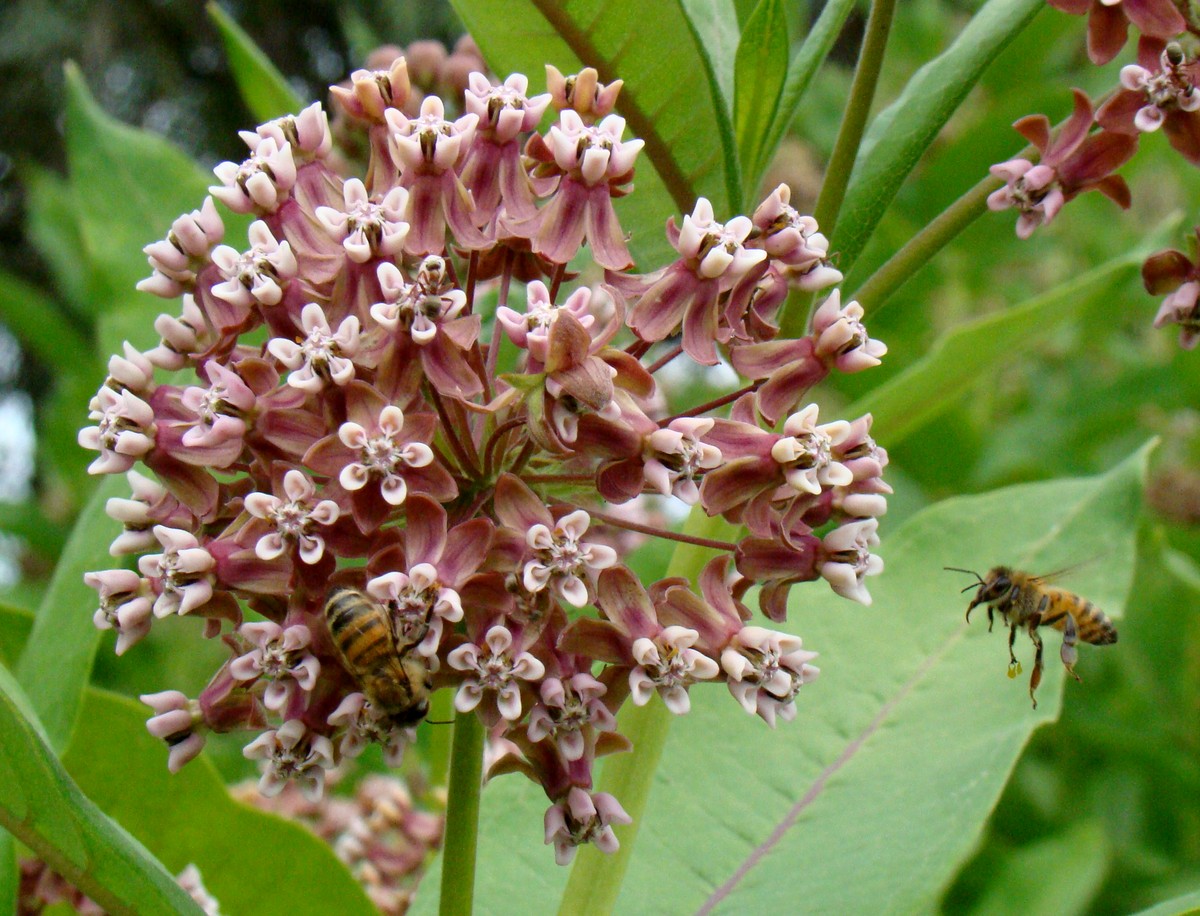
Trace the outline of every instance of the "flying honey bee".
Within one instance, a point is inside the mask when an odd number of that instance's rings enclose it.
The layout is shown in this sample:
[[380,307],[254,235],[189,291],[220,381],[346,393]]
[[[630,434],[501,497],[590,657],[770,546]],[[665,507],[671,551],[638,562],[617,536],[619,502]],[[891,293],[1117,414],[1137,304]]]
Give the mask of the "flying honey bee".
[[423,659],[412,651],[413,644],[399,645],[387,610],[367,594],[354,588],[338,586],[331,590],[325,608],[325,616],[333,644],[344,667],[357,683],[372,706],[399,727],[411,726],[423,720],[428,713],[432,683],[429,668]]
[[1097,646],[1117,643],[1117,631],[1110,619],[1090,601],[1064,589],[1047,584],[1057,573],[1035,576],[1004,566],[993,567],[984,578],[972,570],[950,567],[945,569],[974,575],[978,581],[962,590],[978,589],[966,612],[967,622],[975,606],[986,603],[990,632],[994,622],[994,612],[999,612],[1010,629],[1008,645],[1010,657],[1008,676],[1013,679],[1023,670],[1012,651],[1018,628],[1025,628],[1035,646],[1035,660],[1029,688],[1033,709],[1037,708],[1035,692],[1040,683],[1043,669],[1043,642],[1037,631],[1039,627],[1049,626],[1063,633],[1060,657],[1068,673],[1078,681],[1082,680],[1073,668],[1077,660],[1076,643],[1080,640]]

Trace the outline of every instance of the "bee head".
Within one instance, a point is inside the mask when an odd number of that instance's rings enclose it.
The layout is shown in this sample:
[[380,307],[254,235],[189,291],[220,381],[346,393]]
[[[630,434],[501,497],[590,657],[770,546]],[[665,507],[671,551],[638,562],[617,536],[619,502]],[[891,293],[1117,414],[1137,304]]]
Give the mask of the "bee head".
[[988,574],[980,583],[980,589],[973,603],[980,603],[989,602],[1001,598],[1012,588],[1012,572],[1008,567],[1000,566],[989,570]]

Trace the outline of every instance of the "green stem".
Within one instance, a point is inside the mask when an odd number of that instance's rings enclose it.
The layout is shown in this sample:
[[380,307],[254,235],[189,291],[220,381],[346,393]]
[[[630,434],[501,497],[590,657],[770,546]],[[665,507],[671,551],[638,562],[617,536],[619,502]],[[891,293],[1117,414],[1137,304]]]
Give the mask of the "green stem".
[[479,806],[482,772],[484,729],[474,713],[458,714],[455,722],[450,775],[445,840],[442,857],[443,867],[439,913],[443,916],[470,916],[473,906]]
[[852,85],[849,100],[827,168],[814,213],[821,231],[827,237],[832,238],[836,222],[850,178],[874,97],[895,8],[895,0],[873,0],[861,50]]
[[881,306],[892,294],[961,232],[986,211],[986,197],[1004,183],[989,175],[964,194],[913,237],[855,291],[853,298],[858,301],[866,312],[872,312]]

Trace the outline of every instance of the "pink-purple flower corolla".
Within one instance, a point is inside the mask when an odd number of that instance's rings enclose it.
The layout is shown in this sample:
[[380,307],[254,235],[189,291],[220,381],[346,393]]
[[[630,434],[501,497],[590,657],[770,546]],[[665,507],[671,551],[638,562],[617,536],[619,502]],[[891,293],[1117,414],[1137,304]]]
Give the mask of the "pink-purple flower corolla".
[[1099,191],[1126,210],[1130,204],[1129,189],[1122,178],[1112,173],[1132,156],[1137,146],[1136,137],[1104,130],[1089,137],[1093,116],[1090,99],[1076,88],[1074,112],[1052,140],[1050,121],[1043,115],[1027,116],[1014,123],[1013,127],[1035,146],[1041,154],[1041,161],[1036,165],[1025,159],[1014,159],[991,167],[991,174],[1005,181],[1005,186],[990,194],[986,204],[994,211],[1015,208],[1019,213],[1016,230],[1019,238],[1026,239],[1040,226],[1051,221],[1064,204],[1079,194],[1091,190]]
[[266,731],[242,750],[247,759],[262,761],[263,772],[258,785],[260,793],[269,797],[279,794],[288,782],[294,780],[302,795],[310,801],[319,800],[323,793],[326,772],[335,766],[334,747],[326,736],[310,732],[301,719],[289,719],[278,728]]
[[339,519],[340,509],[336,502],[329,499],[315,500],[316,489],[309,477],[299,470],[293,469],[284,474],[282,485],[286,500],[270,493],[252,492],[245,497],[245,508],[255,518],[266,522],[270,530],[262,534],[255,543],[255,552],[260,559],[271,560],[281,557],[290,546],[296,548],[301,561],[311,565],[320,561],[325,551],[325,541],[316,526],[332,526]]
[[684,216],[682,226],[677,229],[672,218],[667,225],[668,238],[679,253],[680,259],[662,271],[642,278],[610,277],[624,293],[639,296],[629,315],[629,325],[642,340],[657,341],[672,335],[682,326],[684,349],[695,361],[712,366],[717,362],[716,342],[721,338],[719,296],[728,291],[755,266],[769,257],[765,250],[748,248],[743,245],[754,226],[748,217],[738,215],[723,224],[715,221],[712,205],[702,196],[697,201],[692,214]]
[[466,111],[478,117],[475,135],[461,172],[463,183],[473,196],[479,222],[484,225],[493,219],[502,206],[508,216],[520,219],[531,217],[536,209],[533,191],[522,161],[518,137],[535,129],[551,100],[549,93],[527,98],[528,80],[523,74],[512,74],[500,85],[494,87],[483,73],[473,72],[469,75],[465,103]]
[[109,549],[110,555],[117,556],[142,552],[155,546],[157,542],[152,532],[153,524],[174,520],[184,525],[192,523],[193,517],[185,510],[180,510],[179,504],[162,485],[135,470],[131,470],[125,473],[132,492],[129,498],[113,497],[106,501],[105,513],[111,518],[122,523],[124,529],[111,544]]
[[720,466],[724,457],[719,448],[702,440],[712,428],[715,421],[709,418],[680,418],[672,421],[665,427],[654,431],[646,438],[646,457],[644,467],[645,482],[662,495],[673,495],[688,505],[694,505],[700,498],[699,484],[706,472]]
[[212,171],[223,184],[209,187],[209,193],[235,213],[256,213],[263,215],[275,212],[289,197],[297,177],[297,168],[293,158],[291,145],[287,143],[279,144],[274,138],[266,137],[251,146],[251,156],[241,163],[223,162]]
[[118,391],[106,386],[99,389],[91,402],[89,416],[97,425],[82,429],[78,435],[78,441],[81,446],[102,453],[87,467],[90,474],[122,473],[132,468],[135,462],[154,448],[156,431],[155,413],[148,403],[127,389]]
[[489,246],[489,240],[478,229],[474,205],[456,170],[461,166],[469,148],[478,120],[476,115],[468,113],[453,122],[446,120],[443,103],[437,96],[428,96],[422,102],[420,116],[412,120],[396,109],[390,108],[385,111],[391,151],[400,169],[400,184],[409,190],[409,233],[405,243],[407,253],[415,255],[441,254],[446,248],[445,233],[448,227],[461,247],[477,249]]
[[877,533],[878,519],[868,518],[841,525],[826,535],[822,542],[817,567],[820,575],[827,580],[834,591],[844,597],[869,606],[872,600],[864,581],[865,577],[877,575],[883,571],[883,560],[871,552],[871,548],[880,544]]
[[250,248],[243,254],[230,246],[222,245],[213,250],[212,259],[223,281],[213,284],[210,291],[213,295],[235,307],[245,310],[255,305],[272,306],[279,304],[283,297],[285,284],[295,277],[299,269],[295,256],[288,242],[277,240],[266,222],[257,219],[249,228]]
[[221,242],[224,234],[224,225],[211,197],[206,197],[200,209],[178,217],[173,223],[165,239],[150,244],[143,249],[153,270],[152,275],[136,284],[136,289],[165,298],[174,298],[194,289],[197,275],[210,259],[210,251]]
[[544,819],[545,843],[554,845],[556,863],[562,867],[571,863],[579,845],[593,843],[600,851],[611,854],[619,848],[619,842],[612,828],[613,824],[630,824],[632,820],[613,795],[606,793],[591,793],[580,787],[571,787],[565,799],[555,802],[547,811]]
[[321,306],[316,303],[308,303],[302,310],[301,321],[305,336],[298,342],[276,337],[268,342],[268,351],[291,370],[286,381],[291,386],[309,392],[319,391],[330,383],[343,387],[354,378],[355,370],[353,359],[359,348],[360,322],[356,316],[350,315],[343,319],[336,332],[332,331]]
[[1187,58],[1179,44],[1172,42],[1163,47],[1162,43],[1143,38],[1138,45],[1139,64],[1126,65],[1120,72],[1121,90],[1097,110],[1096,119],[1106,130],[1131,134],[1152,132],[1163,129],[1171,146],[1191,163],[1200,165],[1200,93],[1195,86],[1199,68],[1196,60]]
[[1101,65],[1107,63],[1119,54],[1126,42],[1128,26],[1131,22],[1142,34],[1155,38],[1170,39],[1187,30],[1187,22],[1171,0],[1048,0],[1052,6],[1069,14],[1088,16],[1088,54],[1094,64]]
[[786,419],[783,430],[784,434],[771,448],[771,455],[784,470],[784,479],[793,489],[813,495],[820,494],[824,488],[847,485],[852,482],[853,476],[849,469],[834,459],[833,450],[849,436],[850,424],[846,421],[839,420],[817,426],[818,407],[813,403]]
[[287,710],[297,690],[308,693],[315,687],[321,668],[320,661],[311,652],[312,634],[306,625],[294,625],[284,628],[270,621],[243,623],[237,632],[254,647],[231,661],[229,671],[234,679],[241,682],[249,682],[261,679],[267,683],[262,699],[266,709],[279,713]]
[[802,640],[796,636],[755,626],[746,626],[736,634],[721,654],[721,666],[727,675],[729,691],[748,713],[759,716],[773,728],[777,717],[789,722],[796,717],[795,699],[801,687],[817,678],[819,669],[809,664],[818,654],[802,649]]
[[542,681],[539,691],[541,702],[530,712],[527,734],[530,741],[537,742],[550,738],[566,761],[576,761],[582,758],[586,750],[585,727],[590,727],[599,732],[614,732],[617,721],[601,699],[607,693],[607,687],[590,674],[580,672],[568,678],[548,677]]
[[139,699],[156,713],[147,722],[147,728],[151,735],[164,741],[169,748],[167,767],[171,773],[177,772],[187,763],[198,755],[205,743],[205,736],[202,729],[202,718],[197,702],[188,699],[181,691],[170,690],[151,694],[141,695]]
[[513,633],[505,626],[497,625],[490,628],[484,636],[482,645],[467,643],[451,651],[446,658],[450,668],[468,673],[466,679],[461,682],[454,700],[455,708],[461,713],[467,713],[478,707],[487,693],[494,694],[498,715],[511,723],[522,717],[521,682],[537,681],[544,676],[546,666],[535,656],[518,648],[513,651]]
[[[1179,344],[1185,349],[1193,349],[1200,340],[1200,258],[1174,249],[1167,249],[1151,255],[1142,266],[1142,275],[1145,289],[1154,296],[1167,293],[1154,320],[1154,327],[1160,328],[1168,324],[1180,325]],[[1196,250],[1198,244],[1193,239],[1191,249]],[[1200,226],[1196,230],[1196,239],[1200,239]]]
[[139,559],[138,566],[142,574],[153,581],[158,592],[153,608],[155,616],[161,618],[176,614],[185,615],[207,603],[213,597],[212,572],[216,562],[211,553],[201,545],[194,535],[186,531],[156,525],[153,530],[163,553],[145,555]]
[[829,243],[813,216],[801,214],[790,205],[791,189],[787,184],[779,184],[756,209],[752,217],[753,234],[749,244],[761,248],[773,259],[786,266],[789,277],[800,290],[817,291],[840,283],[844,276],[829,262]]
[[117,634],[115,651],[118,656],[142,639],[149,631],[151,626],[154,595],[149,582],[131,570],[116,569],[84,573],[84,583],[97,590],[99,595],[99,607],[92,618],[96,627],[103,630],[115,630]]
[[598,70],[587,66],[577,74],[564,76],[554,65],[547,64],[545,68],[548,90],[555,110],[573,109],[587,124],[612,114],[624,80],[617,79],[602,85],[598,79]]
[[350,74],[350,86],[338,85],[330,87],[331,95],[351,117],[381,125],[385,123],[385,113],[389,108],[403,109],[411,94],[411,83],[405,56],[397,56],[386,69],[371,70],[359,68]]
[[265,122],[252,131],[238,131],[239,135],[251,150],[255,150],[262,140],[270,138],[281,148],[285,144],[289,145],[295,157],[304,161],[326,157],[332,148],[333,141],[328,122],[328,116],[319,102],[314,102],[305,108],[297,115],[287,115]]
[[481,323],[478,315],[463,315],[467,296],[450,281],[444,258],[432,254],[422,260],[415,280],[410,282],[396,266],[387,262],[380,264],[377,273],[384,301],[371,305],[370,316],[382,327],[394,333],[384,343],[390,351],[379,384],[386,390],[406,390],[419,383],[418,376],[421,372],[441,394],[468,399],[483,391],[483,384],[466,357],[478,337]]
[[189,358],[206,349],[211,342],[210,332],[202,311],[191,294],[184,294],[182,298],[182,315],[177,317],[163,313],[159,315],[154,324],[155,329],[161,336],[160,344],[143,354],[154,366],[171,371],[178,371],[188,364]]
[[362,180],[350,177],[343,185],[344,206],[339,208],[321,206],[316,209],[315,216],[335,240],[341,243],[348,257],[356,263],[366,263],[373,258],[400,257],[410,228],[407,220],[408,192],[401,186],[393,187],[377,201],[371,199]]
[[692,647],[700,637],[697,631],[681,626],[664,627],[655,637],[640,637],[632,644],[632,655],[636,664],[629,676],[632,701],[637,705],[645,705],[656,690],[668,709],[677,715],[683,715],[690,711],[690,697],[687,688],[696,682],[716,678],[720,670],[717,663]]
[[385,715],[374,709],[363,693],[356,692],[348,694],[328,718],[328,724],[343,731],[337,745],[338,751],[343,758],[359,757],[369,744],[379,744],[383,749],[384,762],[391,767],[400,766],[406,747],[414,741],[414,728],[398,726],[390,716]]
[[561,176],[549,202],[528,219],[508,221],[509,228],[520,236],[530,239],[534,252],[558,264],[566,264],[572,259],[586,240],[596,263],[608,270],[621,271],[633,264],[612,204],[612,197],[622,195],[632,180],[634,163],[645,142],[641,140],[622,141],[626,120],[611,114],[595,126],[588,126],[575,111],[568,108],[561,112],[559,123],[552,127],[544,140],[535,134],[526,152],[541,162],[546,174]]
[[496,318],[511,341],[520,348],[528,351],[533,359],[544,365],[548,358],[550,328],[559,312],[564,311],[572,315],[584,330],[590,330],[596,320],[590,312],[592,293],[589,287],[582,287],[574,291],[560,304],[555,304],[551,301],[547,287],[541,280],[532,280],[527,287],[527,302],[524,314],[506,306],[497,307]]
[[256,395],[234,370],[214,361],[208,361],[201,370],[208,378],[210,387],[189,386],[180,393],[180,404],[195,417],[182,435],[180,442],[188,449],[205,449],[202,464],[220,467],[226,467],[240,456],[247,427],[246,418],[256,405]]
[[853,373],[879,365],[883,356],[887,354],[887,347],[883,342],[870,338],[862,322],[864,311],[861,305],[853,300],[842,306],[840,290],[834,290],[815,312],[812,321],[816,356],[833,364],[840,372]]

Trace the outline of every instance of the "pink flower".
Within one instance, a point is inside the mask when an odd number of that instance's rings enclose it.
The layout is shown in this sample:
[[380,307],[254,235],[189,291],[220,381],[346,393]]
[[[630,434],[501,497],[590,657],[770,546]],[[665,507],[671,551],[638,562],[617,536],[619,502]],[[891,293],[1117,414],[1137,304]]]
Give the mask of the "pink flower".
[[376,201],[371,200],[362,181],[351,177],[343,185],[344,208],[318,207],[314,214],[334,239],[342,243],[348,257],[356,263],[365,263],[373,258],[400,256],[409,231],[409,225],[406,219],[408,192],[397,185]]
[[213,250],[212,259],[224,281],[213,285],[211,291],[213,295],[239,308],[248,309],[253,305],[274,306],[282,301],[284,284],[296,276],[299,267],[288,241],[277,241],[266,222],[257,219],[251,226],[249,232],[251,248],[243,254],[224,244]]
[[1200,165],[1200,92],[1196,90],[1197,62],[1186,57],[1179,44],[1172,42],[1163,47],[1162,42],[1144,38],[1138,44],[1139,64],[1126,65],[1120,72],[1121,90],[1097,111],[1097,121],[1107,130],[1123,133],[1154,132],[1162,128],[1172,147],[1192,163]]
[[152,602],[153,594],[149,582],[130,570],[118,569],[96,572],[89,572],[84,575],[85,584],[98,590],[100,605],[92,619],[98,629],[112,629],[117,631],[116,655],[122,655],[131,646],[137,643],[149,632],[152,620]]
[[348,695],[328,717],[328,723],[335,728],[344,729],[337,748],[342,758],[354,758],[359,756],[368,744],[375,743],[383,747],[385,763],[390,767],[397,767],[401,764],[405,748],[415,740],[415,728],[397,726],[392,718],[375,710],[363,694],[356,692]]
[[314,526],[330,526],[338,520],[341,511],[335,501],[327,499],[314,502],[315,488],[310,479],[300,471],[293,469],[284,474],[283,486],[287,502],[272,494],[256,493],[248,494],[245,500],[246,510],[256,518],[266,521],[272,530],[260,537],[255,544],[255,552],[262,560],[272,560],[282,555],[289,546],[295,546],[303,563],[316,564],[325,552],[325,542],[321,535],[314,533]]
[[284,628],[270,621],[243,623],[238,632],[252,644],[252,649],[231,662],[229,672],[237,681],[248,682],[261,678],[268,683],[262,699],[266,708],[275,712],[284,712],[298,689],[306,693],[313,690],[321,669],[320,661],[309,650],[313,638],[307,626],[295,625]]
[[[1152,254],[1142,266],[1143,283],[1148,292],[1157,295],[1169,293],[1163,301],[1154,320],[1154,326],[1158,328],[1172,323],[1180,325],[1179,344],[1185,349],[1193,349],[1200,340],[1200,260],[1174,249],[1169,249]],[[1200,228],[1196,229],[1196,237],[1200,240]]]
[[577,846],[592,842],[600,851],[611,854],[620,847],[611,824],[629,824],[632,820],[613,796],[607,793],[592,793],[577,786],[571,788],[566,798],[553,804],[545,813],[545,843],[554,845],[556,863],[563,867],[573,861]]
[[549,677],[542,681],[540,689],[541,702],[530,712],[527,734],[531,742],[552,738],[565,760],[572,761],[581,760],[587,748],[583,730],[588,726],[602,732],[616,731],[616,719],[600,699],[608,691],[605,685],[587,673],[577,673],[566,679]]
[[818,562],[819,573],[830,585],[837,594],[866,605],[872,602],[863,581],[865,577],[880,574],[883,569],[883,562],[878,556],[871,554],[870,548],[878,544],[877,519],[871,518],[848,523],[836,528],[823,539],[821,552],[823,559]]
[[274,213],[290,196],[290,192],[296,181],[296,168],[290,143],[280,144],[275,138],[267,137],[252,145],[250,157],[242,163],[224,162],[213,169],[222,184],[208,188],[212,196],[237,213]]
[[206,197],[200,209],[179,217],[174,221],[166,239],[148,245],[143,249],[153,270],[152,276],[137,283],[137,289],[166,298],[173,298],[193,289],[199,271],[209,263],[209,254],[213,247],[219,244],[224,234],[224,226],[211,197]]
[[172,773],[178,772],[183,766],[198,755],[205,743],[205,736],[199,729],[201,720],[197,704],[178,691],[171,690],[157,693],[141,695],[140,700],[151,707],[156,714],[147,721],[147,728],[150,734],[165,741],[169,747],[168,770]]
[[117,391],[108,387],[102,387],[91,401],[89,416],[98,425],[81,429],[77,441],[84,448],[100,451],[101,455],[90,464],[88,470],[90,474],[121,473],[130,469],[136,461],[154,448],[156,431],[154,411],[147,403],[128,390]]
[[495,695],[497,710],[502,718],[511,722],[521,719],[522,711],[520,681],[537,681],[545,674],[545,668],[542,662],[527,651],[510,651],[513,646],[513,634],[506,626],[493,626],[485,634],[482,646],[469,642],[450,652],[447,657],[448,665],[457,670],[467,672],[469,676],[460,685],[454,701],[456,709],[463,714],[478,707],[487,691]]
[[215,561],[210,552],[200,545],[196,537],[189,532],[157,525],[152,529],[163,550],[160,554],[144,555],[139,561],[138,566],[143,575],[153,580],[159,593],[153,607],[155,616],[161,618],[175,614],[186,615],[207,603],[213,596],[211,574]]
[[303,796],[311,802],[322,798],[326,771],[334,767],[334,749],[328,737],[309,732],[301,719],[290,719],[277,729],[268,730],[244,748],[243,753],[246,758],[263,761],[263,774],[259,782],[259,792],[269,797],[279,794],[287,782],[294,779]]
[[1052,6],[1071,14],[1088,16],[1088,53],[1093,63],[1100,65],[1112,60],[1122,49],[1126,40],[1128,23],[1132,22],[1139,31],[1154,38],[1166,39],[1174,37],[1185,31],[1187,23],[1171,0],[1049,0]]
[[343,387],[355,377],[353,358],[358,351],[360,327],[358,318],[352,315],[343,319],[336,333],[331,330],[321,306],[311,302],[302,309],[301,320],[306,335],[300,343],[276,337],[268,343],[268,351],[290,369],[287,381],[292,387],[311,392],[319,391],[329,383]]
[[721,654],[721,665],[728,676],[729,691],[748,713],[758,715],[774,728],[776,716],[790,722],[795,716],[795,697],[803,685],[816,679],[820,669],[808,664],[818,653],[803,650],[800,637],[748,625],[737,633]]

